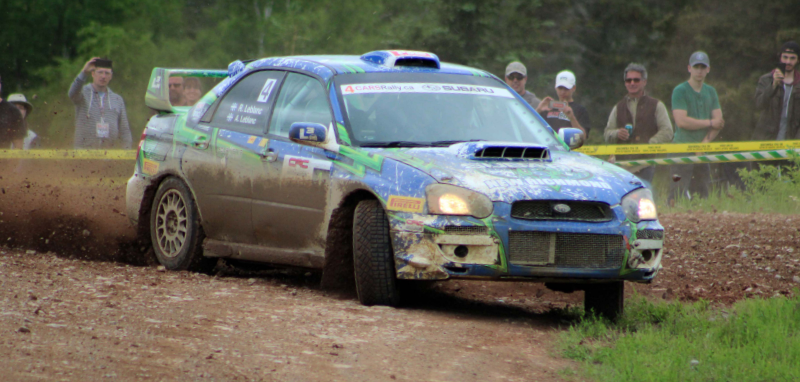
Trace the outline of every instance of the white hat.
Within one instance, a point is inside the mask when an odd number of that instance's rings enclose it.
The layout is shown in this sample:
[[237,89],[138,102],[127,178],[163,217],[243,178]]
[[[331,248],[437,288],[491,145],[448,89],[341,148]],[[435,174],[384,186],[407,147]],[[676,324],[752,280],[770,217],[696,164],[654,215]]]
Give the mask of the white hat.
[[569,70],[565,70],[557,73],[556,79],[555,88],[562,86],[568,89],[572,89],[575,85],[576,81],[575,75]]
[[24,95],[25,94],[17,93],[13,93],[15,94],[10,94],[6,100],[10,103],[16,103],[21,104],[26,108],[27,112],[28,115],[32,113],[33,105],[29,103]]

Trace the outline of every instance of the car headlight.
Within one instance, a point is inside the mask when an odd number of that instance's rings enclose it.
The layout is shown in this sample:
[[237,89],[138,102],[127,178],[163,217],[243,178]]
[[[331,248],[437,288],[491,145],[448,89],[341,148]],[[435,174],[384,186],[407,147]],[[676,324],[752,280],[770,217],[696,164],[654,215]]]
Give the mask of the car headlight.
[[480,219],[485,218],[491,215],[493,211],[493,205],[491,201],[487,196],[477,192],[463,188],[455,186],[443,184],[433,184],[426,187],[426,194],[429,213],[443,215],[462,215],[473,216]]
[[657,220],[657,214],[655,204],[653,200],[652,192],[646,188],[640,188],[628,194],[622,198],[622,207],[628,219],[633,222],[638,222],[644,220]]

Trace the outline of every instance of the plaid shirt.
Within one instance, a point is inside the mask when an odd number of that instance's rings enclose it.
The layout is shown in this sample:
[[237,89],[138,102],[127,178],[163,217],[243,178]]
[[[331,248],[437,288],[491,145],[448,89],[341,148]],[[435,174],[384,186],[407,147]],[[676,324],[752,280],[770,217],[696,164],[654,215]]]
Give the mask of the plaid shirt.
[[[72,84],[69,90],[69,97],[75,105],[76,116],[75,123],[76,128],[74,142],[75,149],[89,149],[114,148],[117,141],[121,142],[121,148],[130,149],[132,145],[132,138],[124,101],[120,95],[112,92],[110,88],[102,95],[95,90],[91,84],[85,85],[86,77],[82,71]],[[108,126],[108,138],[98,138],[98,125],[102,119]]]

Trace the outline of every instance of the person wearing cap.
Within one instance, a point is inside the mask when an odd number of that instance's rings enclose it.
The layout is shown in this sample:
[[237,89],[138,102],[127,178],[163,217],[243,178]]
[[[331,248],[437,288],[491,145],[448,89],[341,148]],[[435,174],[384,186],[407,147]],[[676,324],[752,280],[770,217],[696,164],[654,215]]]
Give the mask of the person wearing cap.
[[800,53],[800,46],[792,40],[783,44],[778,54],[780,66],[761,76],[758,81],[755,94],[756,109],[761,112],[752,135],[752,140],[789,140],[800,139],[800,85],[800,73],[796,70]]
[[[0,148],[10,147],[13,143],[14,148],[21,149],[23,145],[24,138],[26,133],[24,119],[20,111],[17,107],[0,96]],[[0,92],[2,89],[2,84],[0,80]]]
[[541,101],[535,109],[548,123],[556,132],[560,129],[566,127],[571,127],[580,129],[584,134],[584,139],[588,138],[591,122],[589,114],[585,107],[574,101],[573,96],[576,90],[576,77],[571,71],[565,70],[560,72],[556,76],[555,89],[560,103],[566,103],[563,108],[550,108],[551,104],[554,100],[548,96]]
[[[710,70],[710,60],[706,52],[698,51],[690,55],[688,70],[690,76],[687,81],[676,86],[673,91],[672,98],[672,113],[677,127],[673,141],[675,143],[708,143],[714,140],[724,126],[724,121],[716,89],[704,82]],[[704,198],[708,196],[708,184],[710,180],[710,166],[706,163],[698,164],[672,165],[670,169],[674,179],[680,180],[670,183],[668,199],[670,206],[674,205],[675,198],[679,195],[691,198],[691,193],[697,193]]]
[[[607,124],[604,130],[604,139],[607,143],[630,144],[659,144],[672,142],[673,136],[673,127],[666,107],[662,101],[646,95],[647,71],[643,65],[631,62],[625,69],[623,75],[627,95],[612,108]],[[655,167],[650,166],[630,170],[641,179],[651,184],[655,173]],[[611,158],[610,161],[652,158],[654,156],[645,154],[641,155],[637,154]],[[632,129],[629,133],[625,125],[631,125]]]
[[[25,150],[29,150],[31,147],[36,145],[37,134],[32,131],[27,129],[27,116],[29,116],[33,109],[33,105],[28,102],[24,94],[19,93],[9,94],[8,102],[16,106],[22,115],[23,121],[23,125],[26,131],[26,135],[21,146]],[[16,144],[12,144],[12,148],[20,148]]]
[[[112,62],[95,56],[87,62],[70,87],[68,94],[76,109],[74,148],[79,149],[91,149],[112,148],[119,146],[124,149],[131,149],[132,139],[124,101],[122,97],[111,90],[108,85],[113,76]],[[93,80],[91,84],[83,85],[90,74]]]
[[533,107],[536,107],[540,102],[540,101],[533,92],[527,91],[525,88],[527,80],[527,69],[521,62],[515,61],[507,65],[505,72],[505,82],[513,89],[529,104]]

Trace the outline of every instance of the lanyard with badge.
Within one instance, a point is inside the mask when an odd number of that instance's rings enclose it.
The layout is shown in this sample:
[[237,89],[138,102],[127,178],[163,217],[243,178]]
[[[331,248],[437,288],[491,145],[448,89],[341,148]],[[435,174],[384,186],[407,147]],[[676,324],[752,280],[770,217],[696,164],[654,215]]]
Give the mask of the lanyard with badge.
[[[100,121],[96,125],[96,134],[98,138],[110,138],[110,133],[109,124],[105,122],[104,117],[105,112],[103,96],[101,95],[99,99],[100,103],[100,111],[101,109],[100,117]],[[93,101],[94,92],[93,91],[90,99],[89,108],[90,108]],[[108,96],[109,109],[111,107],[110,102],[110,95],[108,91],[105,92]],[[90,118],[90,113],[87,112],[87,118]]]

